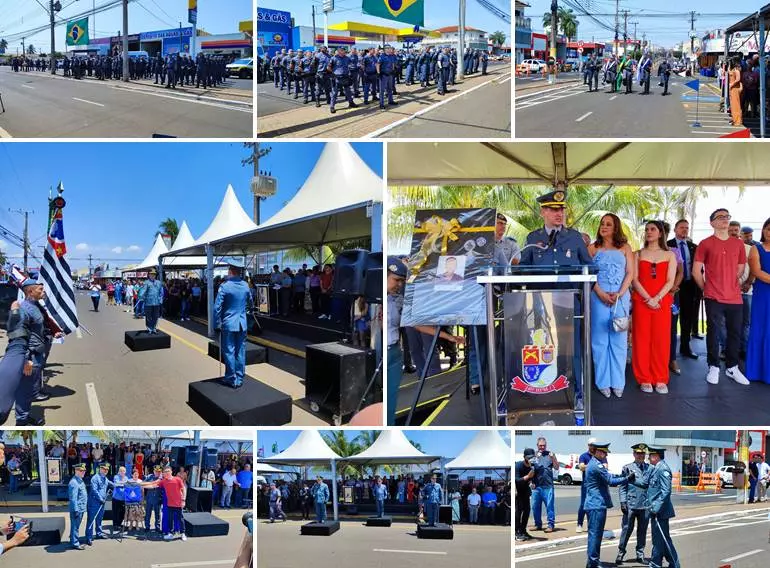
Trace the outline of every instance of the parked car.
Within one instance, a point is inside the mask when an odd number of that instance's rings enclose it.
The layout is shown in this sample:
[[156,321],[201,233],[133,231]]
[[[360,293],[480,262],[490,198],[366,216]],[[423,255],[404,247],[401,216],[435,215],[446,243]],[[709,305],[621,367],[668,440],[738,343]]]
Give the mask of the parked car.
[[517,67],[517,71],[521,73],[525,73],[528,71],[531,73],[539,73],[548,66],[545,61],[537,59],[528,59],[523,61]]
[[228,76],[235,75],[242,79],[249,79],[253,78],[254,62],[253,58],[242,58],[244,59],[239,59],[226,66]]
[[733,486],[733,473],[736,467],[732,465],[726,465],[721,467],[720,467],[717,473],[720,479],[723,486]]
[[582,483],[583,473],[576,465],[572,467],[564,463],[560,462],[560,466],[558,478],[558,482],[564,485],[571,485],[575,483]]

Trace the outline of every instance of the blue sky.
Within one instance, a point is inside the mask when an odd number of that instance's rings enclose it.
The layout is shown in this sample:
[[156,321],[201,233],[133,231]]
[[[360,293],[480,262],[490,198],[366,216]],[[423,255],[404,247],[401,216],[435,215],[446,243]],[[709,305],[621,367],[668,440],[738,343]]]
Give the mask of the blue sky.
[[[404,430],[405,435],[408,439],[420,444],[424,453],[431,455],[439,455],[443,457],[455,457],[463,450],[476,434],[478,432],[471,430],[432,430]],[[274,443],[278,444],[279,452],[284,450],[296,439],[300,432],[289,430],[257,430],[257,448],[264,448],[266,458],[275,454],[271,451]],[[345,430],[349,439],[355,438],[361,432],[358,430]],[[501,433],[506,441],[510,446],[510,431],[506,430]],[[330,432],[322,429],[322,434]]]
[[[735,0],[728,2],[713,0],[684,0],[677,2],[666,0],[620,0],[619,10],[630,10],[629,22],[637,21],[637,37],[641,39],[643,32],[654,44],[670,47],[682,41],[689,41],[690,17],[684,15],[695,9],[701,16],[696,16],[695,29],[700,38],[707,31],[732,25],[743,18],[735,14],[747,15],[766,4],[766,0]],[[579,23],[577,39],[603,41],[608,41],[614,38],[614,16],[601,16],[597,18],[611,26],[609,31],[574,9]],[[531,6],[525,9],[525,15],[532,18],[532,31],[542,31],[542,15],[550,10],[551,0],[523,0]],[[615,14],[615,0],[572,0],[570,4],[583,6],[590,14]],[[646,14],[664,14],[668,13],[671,17],[651,17]],[[629,25],[629,37],[633,37],[633,26]],[[622,38],[622,15],[619,20]],[[713,16],[713,14],[729,14],[733,15]],[[569,6],[560,0],[560,5]]]
[[[7,210],[30,210],[29,231],[33,252],[39,256],[45,243],[48,191],[62,180],[65,190],[64,230],[72,268],[88,266],[87,257],[89,253],[115,267],[141,261],[150,250],[158,224],[167,217],[176,218],[180,225],[186,219],[194,238],[201,235],[216,214],[228,184],[232,185],[247,214],[252,214],[252,199],[249,186],[253,168],[241,166],[241,160],[249,154],[241,143],[141,143],[31,143],[0,143],[0,224],[20,236],[23,230],[23,217]],[[323,148],[324,143],[284,142],[262,145],[272,147],[272,152],[260,161],[260,169],[267,170],[278,179],[278,194],[262,203],[262,222],[268,220],[296,193],[312,170]],[[353,147],[372,170],[382,177],[382,143],[352,143]],[[18,256],[21,250],[10,247],[0,235],[0,248],[9,256]],[[38,261],[30,260],[31,266],[36,267]]]
[[[312,26],[312,4],[316,4],[316,24],[322,34],[323,27],[322,0],[259,0],[257,4],[261,7],[291,12],[297,25]],[[335,12],[329,14],[329,25],[345,21],[352,21],[394,27],[410,27],[406,24],[365,15],[361,13],[362,0],[335,0]],[[459,11],[457,0],[425,0],[425,28],[432,29],[458,24]],[[473,0],[467,0],[466,21],[467,26],[478,28],[488,32],[501,31],[510,36],[510,25],[482,7]],[[506,13],[511,14],[511,4],[509,0],[489,0],[495,5],[503,9]]]
[[[180,21],[186,27],[188,18],[188,0],[140,0],[129,4],[129,34],[174,28],[178,27]],[[238,22],[253,19],[253,0],[198,0],[198,26],[213,34],[238,33]],[[0,38],[44,25],[50,20],[47,12],[34,0],[1,0],[0,5]],[[122,7],[118,7],[96,15],[95,25],[96,37],[109,37],[117,34],[117,30],[122,30]],[[93,5],[93,0],[60,0],[63,8],[56,16],[63,21],[91,9]],[[32,44],[46,51],[50,49],[50,31],[46,31],[27,38],[26,45]],[[64,49],[66,33],[65,26],[56,27],[56,43],[58,51]],[[9,52],[14,54],[21,45],[20,41],[9,41]],[[89,32],[93,38],[94,24],[92,20],[89,24]],[[105,4],[108,0],[96,0],[96,7]],[[49,0],[40,0],[46,7]]]

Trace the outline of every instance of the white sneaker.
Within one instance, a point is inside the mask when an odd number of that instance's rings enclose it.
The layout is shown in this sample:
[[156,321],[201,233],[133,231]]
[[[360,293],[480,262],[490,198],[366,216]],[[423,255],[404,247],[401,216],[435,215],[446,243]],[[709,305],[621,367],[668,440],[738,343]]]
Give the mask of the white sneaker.
[[163,535],[163,540],[168,541],[170,541],[174,539],[174,536],[170,533]]
[[576,528],[576,533],[582,533],[583,531],[584,530],[582,525],[577,525]]
[[604,388],[606,389],[599,389],[600,393],[606,398],[610,398],[611,396],[611,390],[608,388]]
[[720,372],[720,368],[716,366],[710,366],[706,377],[706,381],[711,384],[718,384]]
[[651,383],[642,383],[640,387],[641,391],[647,393],[651,393],[653,392],[653,388]]
[[181,536],[181,540],[184,541],[182,542],[187,541],[187,537],[185,533],[182,533]]
[[624,390],[624,389],[613,388],[612,391],[614,395],[618,398],[622,398]]
[[666,384],[662,383],[658,383],[655,387],[655,391],[660,394],[668,394],[668,389]]
[[737,383],[743,385],[749,385],[750,381],[746,378],[740,370],[737,365],[726,370],[726,375]]

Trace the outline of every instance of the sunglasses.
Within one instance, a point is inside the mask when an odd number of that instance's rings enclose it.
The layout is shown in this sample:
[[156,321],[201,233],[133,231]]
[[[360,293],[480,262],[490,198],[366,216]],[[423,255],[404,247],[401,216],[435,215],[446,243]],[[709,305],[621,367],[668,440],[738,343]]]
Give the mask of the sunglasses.
[[731,220],[731,216],[722,214],[715,217],[714,216],[714,220]]

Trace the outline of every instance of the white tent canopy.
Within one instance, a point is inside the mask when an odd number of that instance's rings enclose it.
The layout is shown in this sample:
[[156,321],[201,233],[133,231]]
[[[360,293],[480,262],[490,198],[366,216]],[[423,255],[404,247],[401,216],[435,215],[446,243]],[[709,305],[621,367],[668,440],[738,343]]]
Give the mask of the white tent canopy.
[[263,463],[301,466],[317,464],[325,464],[333,460],[337,460],[341,459],[326,443],[317,430],[303,430],[292,444],[282,452],[274,456],[266,458],[261,458]]
[[272,465],[260,462],[255,462],[255,468],[257,473],[272,475],[279,475],[288,473],[289,472],[274,467]]
[[714,143],[705,141],[682,142],[444,142],[420,142],[391,144],[388,149],[388,184],[393,185],[556,184],[560,183],[594,185],[608,184],[643,185],[703,185],[714,186],[770,184],[770,162],[767,158],[767,149],[761,144]]
[[427,455],[420,451],[411,444],[401,430],[383,430],[373,444],[363,452],[344,459],[355,463],[378,464],[426,464],[438,460],[440,456]]
[[196,245],[202,245],[256,228],[256,225],[243,209],[233,189],[232,185],[228,185],[223,199],[216,215],[206,230],[195,242]]
[[[254,437],[253,431],[249,430],[239,430],[235,429],[221,430],[210,430],[200,430],[200,441],[223,441],[246,442],[253,443]],[[168,436],[164,436],[164,439],[170,439],[193,440],[196,433],[192,430],[187,430],[172,434]]]
[[[206,267],[207,261],[205,256],[181,258],[171,256],[163,257],[163,265],[170,268],[179,267]],[[168,253],[170,253],[193,246],[195,241],[185,220],[183,222],[177,237]]]
[[471,470],[511,469],[512,459],[511,449],[505,442],[498,432],[494,430],[480,430],[457,457],[446,464],[444,469]]
[[159,256],[169,251],[161,235],[159,233],[152,248],[144,260],[139,265],[129,270],[135,271],[157,267],[159,262]]

